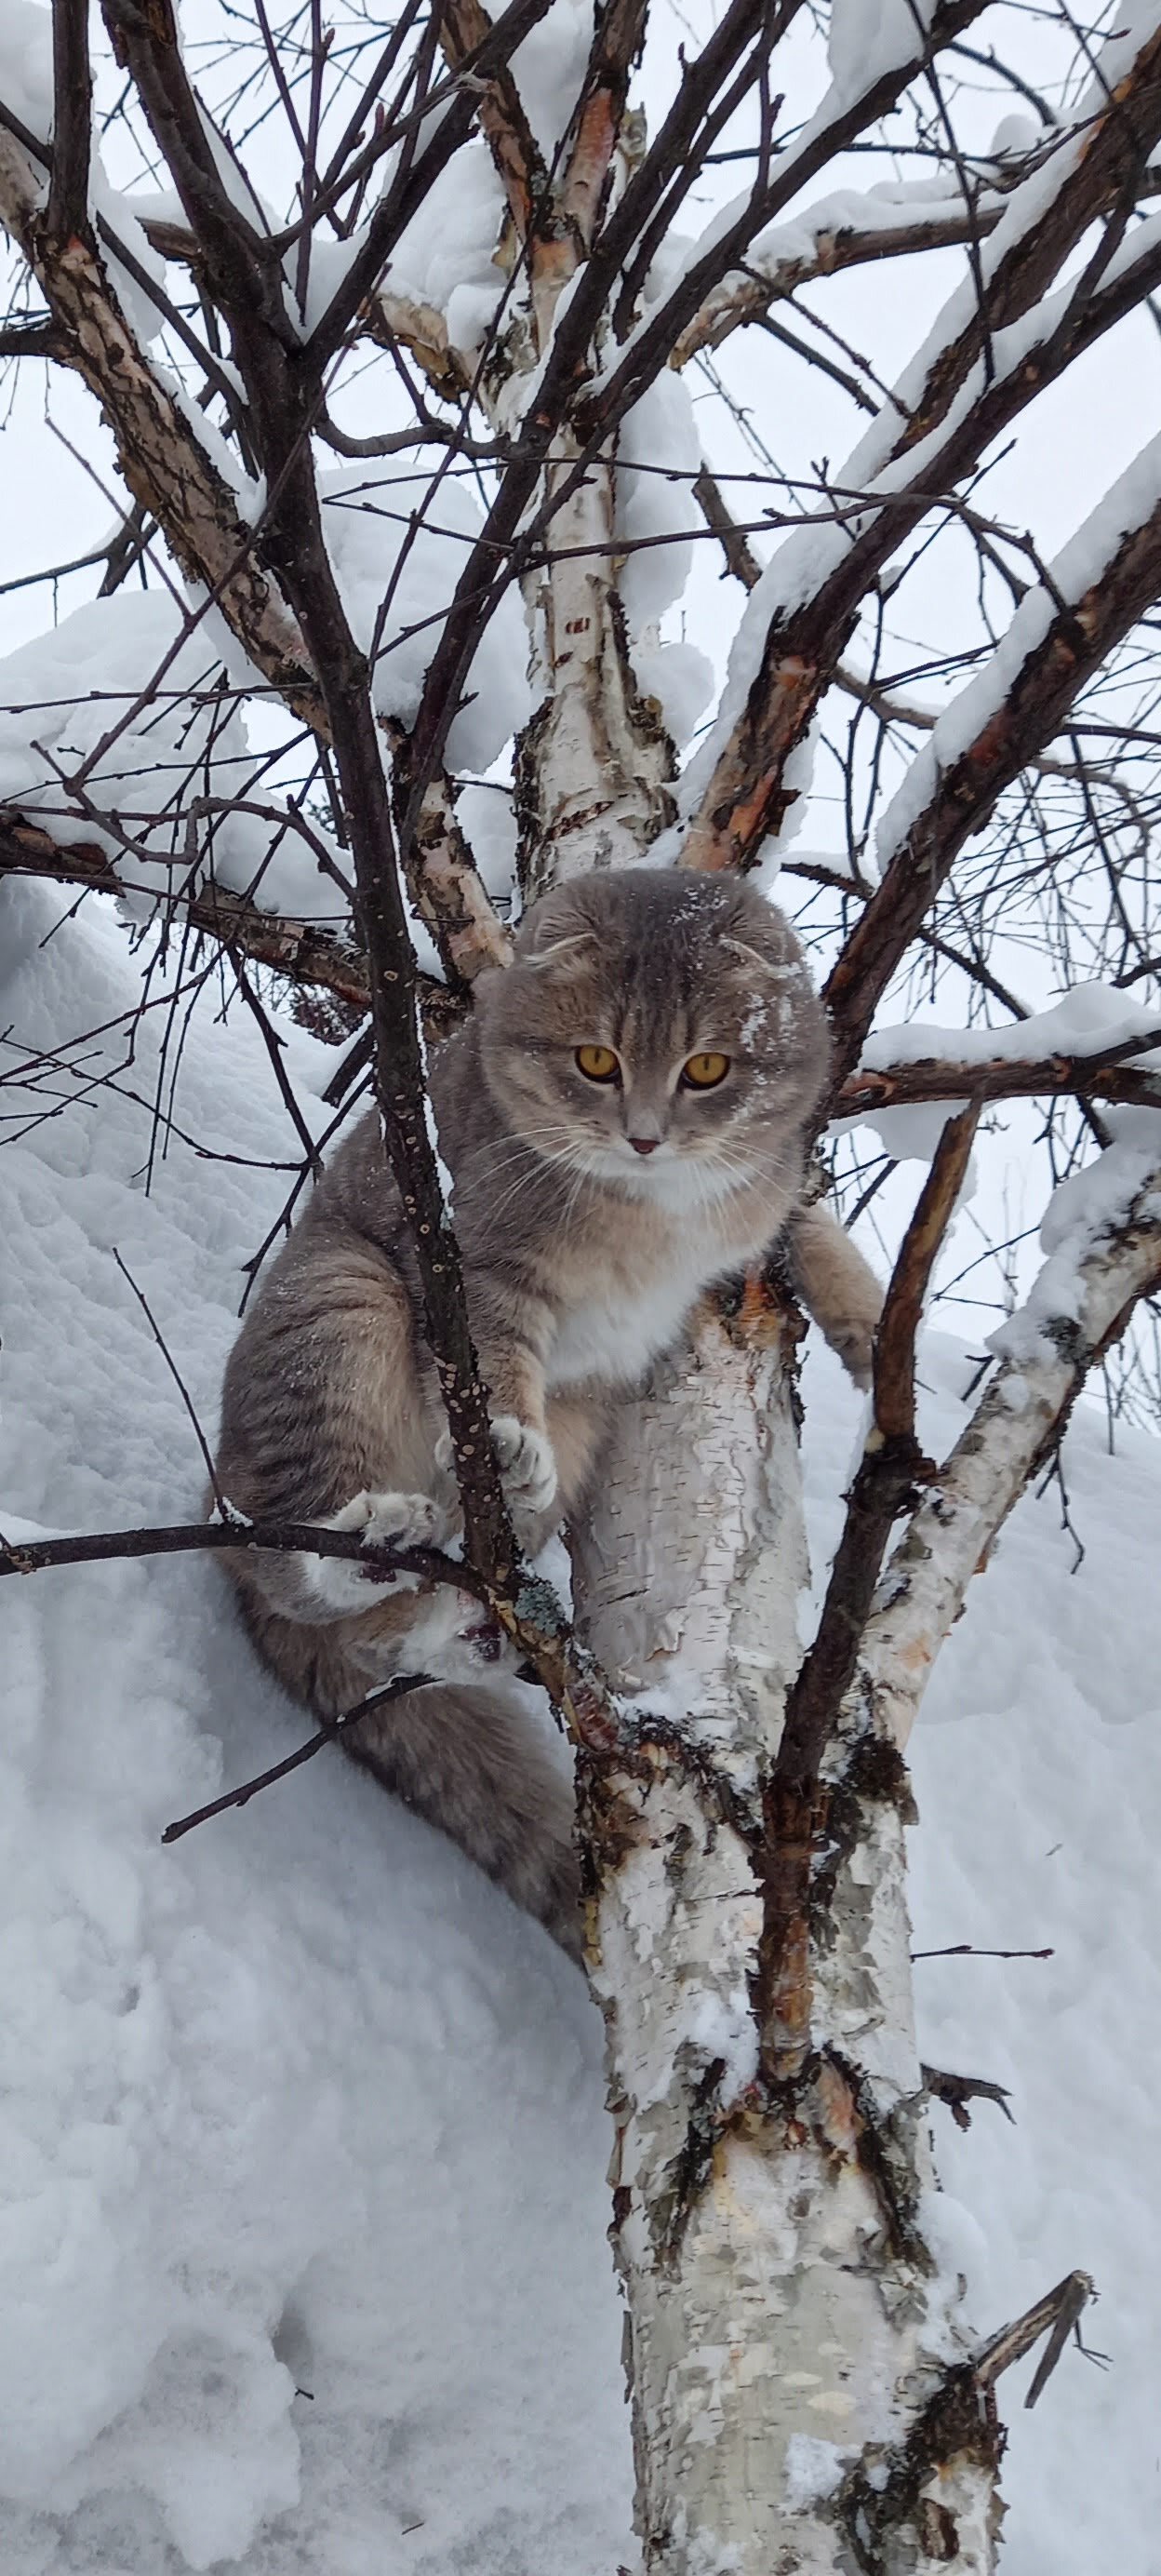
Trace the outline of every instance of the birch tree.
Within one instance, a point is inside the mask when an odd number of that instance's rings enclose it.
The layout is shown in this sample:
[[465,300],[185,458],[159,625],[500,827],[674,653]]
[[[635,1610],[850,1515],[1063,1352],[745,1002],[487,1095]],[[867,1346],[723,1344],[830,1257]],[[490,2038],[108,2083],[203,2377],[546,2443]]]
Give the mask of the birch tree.
[[[335,1125],[373,1088],[415,1241],[463,1494],[467,1565],[423,1564],[480,1592],[544,1685],[576,1745],[590,1978],[607,2030],[614,2252],[623,2290],[642,2565],[670,2576],[882,2576],[993,2568],[1000,2524],[998,2376],[1042,2337],[1053,2362],[1089,2289],[1078,2271],[1021,2320],[972,2319],[929,2243],[930,2097],[950,2083],[915,2051],[905,1877],[906,1747],[932,1664],[1014,1502],[1057,1451],[1073,1402],[1117,1347],[1115,1401],[1148,1405],[1161,1254],[1161,985],[1150,907],[1156,811],[1161,438],[1100,484],[1053,560],[991,492],[1011,454],[1041,469],[1092,353],[1146,381],[1161,268],[1161,11],[1155,0],[1027,14],[1005,0],[739,0],[688,25],[625,0],[582,11],[567,0],[407,0],[391,15],[315,0],[282,19],[166,0],[10,0],[0,38],[0,213],[13,253],[0,355],[45,398],[79,378],[115,524],[76,564],[36,563],[78,618],[9,662],[0,756],[0,868],[116,899],[141,950],[144,1008],[160,960],[178,997],[211,982],[263,1024],[278,1079],[277,999],[336,1041]],[[816,956],[834,1036],[815,1178],[853,1217],[886,1206],[891,1273],[864,1436],[813,1641],[803,1648],[795,1313],[778,1260],[708,1302],[689,1341],[619,1418],[595,1506],[572,1538],[573,1618],[515,1556],[424,1097],[426,1056],[507,952],[510,912],[557,879],[645,856],[680,868],[759,870]],[[948,1459],[927,1457],[916,1423],[916,1334],[970,1162],[996,1156],[995,1103],[1038,1103],[1046,1260],[999,1330],[971,1424]],[[302,1546],[303,1531],[216,1525],[7,1546],[0,1572],[176,1546]],[[930,1170],[907,1210],[889,1144],[901,1113],[924,1119]],[[711,660],[680,631],[685,594],[716,620]],[[909,304],[927,323],[901,369],[887,356]],[[836,443],[811,463],[793,424],[798,410]],[[308,1135],[287,1216],[318,1163]]]

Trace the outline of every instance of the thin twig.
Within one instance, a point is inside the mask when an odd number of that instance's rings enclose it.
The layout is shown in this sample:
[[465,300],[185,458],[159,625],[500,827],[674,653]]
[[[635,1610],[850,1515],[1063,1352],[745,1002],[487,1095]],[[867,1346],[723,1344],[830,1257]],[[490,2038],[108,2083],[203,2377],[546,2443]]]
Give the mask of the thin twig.
[[982,1948],[967,1941],[935,1949],[911,1952],[912,1962],[931,1959],[968,1956],[1004,1960],[1046,1960],[1056,1956],[1053,1947],[1033,1949],[1002,1949]]
[[174,1381],[193,1429],[206,1469],[216,1508],[224,1522],[234,1517],[221,1488],[211,1450],[200,1423],[195,1406],[144,1293],[134,1278],[117,1247],[112,1246],[114,1262],[142,1308],[159,1351]]
[[182,1818],[167,1825],[160,1838],[164,1845],[172,1844],[198,1826],[224,1812],[242,1808],[257,1794],[302,1766],[326,1746],[339,1740],[371,1711],[433,1683],[435,1676],[422,1672],[397,1676],[376,1688],[336,1719],[322,1721],[318,1732],[295,1751],[260,1774]]

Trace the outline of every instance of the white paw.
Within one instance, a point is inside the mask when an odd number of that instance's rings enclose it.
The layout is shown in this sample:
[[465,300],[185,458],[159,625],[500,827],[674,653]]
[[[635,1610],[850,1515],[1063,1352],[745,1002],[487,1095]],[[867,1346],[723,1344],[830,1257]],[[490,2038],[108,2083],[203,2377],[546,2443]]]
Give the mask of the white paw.
[[[338,1512],[320,1521],[320,1527],[358,1533],[366,1548],[424,1546],[436,1543],[445,1528],[445,1516],[438,1505],[423,1494],[363,1490]],[[362,1609],[381,1598],[415,1589],[418,1578],[406,1571],[379,1573],[354,1558],[323,1558],[311,1560],[313,1589],[334,1606]]]
[[530,1517],[538,1517],[551,1506],[557,1492],[557,1469],[551,1445],[546,1436],[513,1416],[498,1416],[492,1423],[493,1444],[506,1494],[512,1507]]
[[875,1328],[857,1324],[833,1327],[826,1335],[855,1385],[864,1392],[869,1392],[873,1382],[873,1369]]

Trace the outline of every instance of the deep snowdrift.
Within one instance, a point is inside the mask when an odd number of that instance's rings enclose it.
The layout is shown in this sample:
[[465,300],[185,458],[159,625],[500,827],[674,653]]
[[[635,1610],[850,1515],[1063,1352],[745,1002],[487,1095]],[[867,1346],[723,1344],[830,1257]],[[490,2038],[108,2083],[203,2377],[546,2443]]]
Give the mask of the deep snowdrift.
[[[579,1978],[449,1846],[328,1755],[250,1806],[163,1850],[165,1822],[289,1749],[302,1725],[253,1662],[212,1564],[191,1558],[58,1571],[0,1585],[4,1694],[0,1747],[3,2105],[0,2122],[0,2522],[5,2576],[161,2576],[240,2560],[248,2575],[611,2576],[628,2543],[629,2464],[606,2220],[598,2026]],[[990,2331],[1079,2263],[1106,2293],[1090,2331],[1115,2364],[1105,2375],[1070,2353],[1033,2417],[1018,2411],[1029,2368],[1002,2386],[1010,2418],[1008,2576],[1156,2576],[1156,2470],[1146,2267],[1158,2109],[1154,1862],[1158,1844],[1161,1447],[1129,1435],[1111,1460],[1095,1408],[1079,1416],[1067,1448],[1072,1515],[1088,1552],[1078,1573],[1053,1499],[1024,1503],[938,1669],[915,1748],[923,1827],[914,1839],[917,1946],[1054,1947],[1050,1961],[927,1960],[916,1967],[926,2057],[1010,2085],[1017,2128],[984,2104],[965,2138],[937,2108],[946,2241],[969,2274],[977,2323]],[[110,1527],[193,1515],[203,1468],[181,1399],[112,1249],[142,1289],[207,1424],[239,1296],[239,1268],[281,1205],[295,1140],[252,1025],[215,1026],[211,984],[182,1046],[173,1115],[202,1152],[163,1134],[145,1187],[159,1058],[173,1075],[185,1014],[155,1003],[129,1063],[117,1019],[141,994],[123,931],[101,904],[57,930],[60,900],[10,883],[1,889],[0,1526]],[[835,1534],[859,1405],[825,1354],[811,1354],[805,1448],[817,1563]],[[955,1345],[930,1338],[927,1438],[948,1445],[969,1371]],[[290,1057],[307,1108],[332,1059],[295,1030]],[[70,1059],[29,1093],[11,1074],[44,1047]],[[110,1062],[117,1088],[89,1089]]]

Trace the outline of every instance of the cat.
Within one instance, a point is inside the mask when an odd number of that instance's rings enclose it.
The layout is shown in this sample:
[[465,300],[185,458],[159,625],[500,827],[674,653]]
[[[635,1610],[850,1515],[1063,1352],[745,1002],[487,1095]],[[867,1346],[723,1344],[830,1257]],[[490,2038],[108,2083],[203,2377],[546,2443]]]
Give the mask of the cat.
[[[781,1238],[803,1300],[859,1384],[868,1384],[879,1284],[832,1216],[801,1201],[804,1131],[825,1087],[829,1054],[824,1015],[790,926],[757,890],[738,880],[641,868],[586,877],[547,894],[527,912],[510,966],[478,977],[472,1017],[435,1055],[430,1086],[441,1154],[451,1173],[470,1320],[489,1394],[495,1449],[518,1539],[530,1554],[583,1499],[596,1470],[611,1403],[676,1342],[701,1291],[758,1259]],[[413,1248],[372,1111],[335,1155],[249,1311],[225,1370],[218,1487],[250,1517],[319,1522],[402,1544],[445,1543],[458,1529],[457,1496],[435,1370],[424,1342]],[[379,1583],[354,1561],[268,1553],[223,1557],[257,1647],[290,1690],[325,1717],[341,1714],[395,1671],[436,1671],[441,1682],[370,1713],[343,1738],[352,1755],[450,1836],[576,1957],[580,1940],[570,1787],[514,1684],[479,1687],[497,1643],[468,1594],[400,1579]]]

